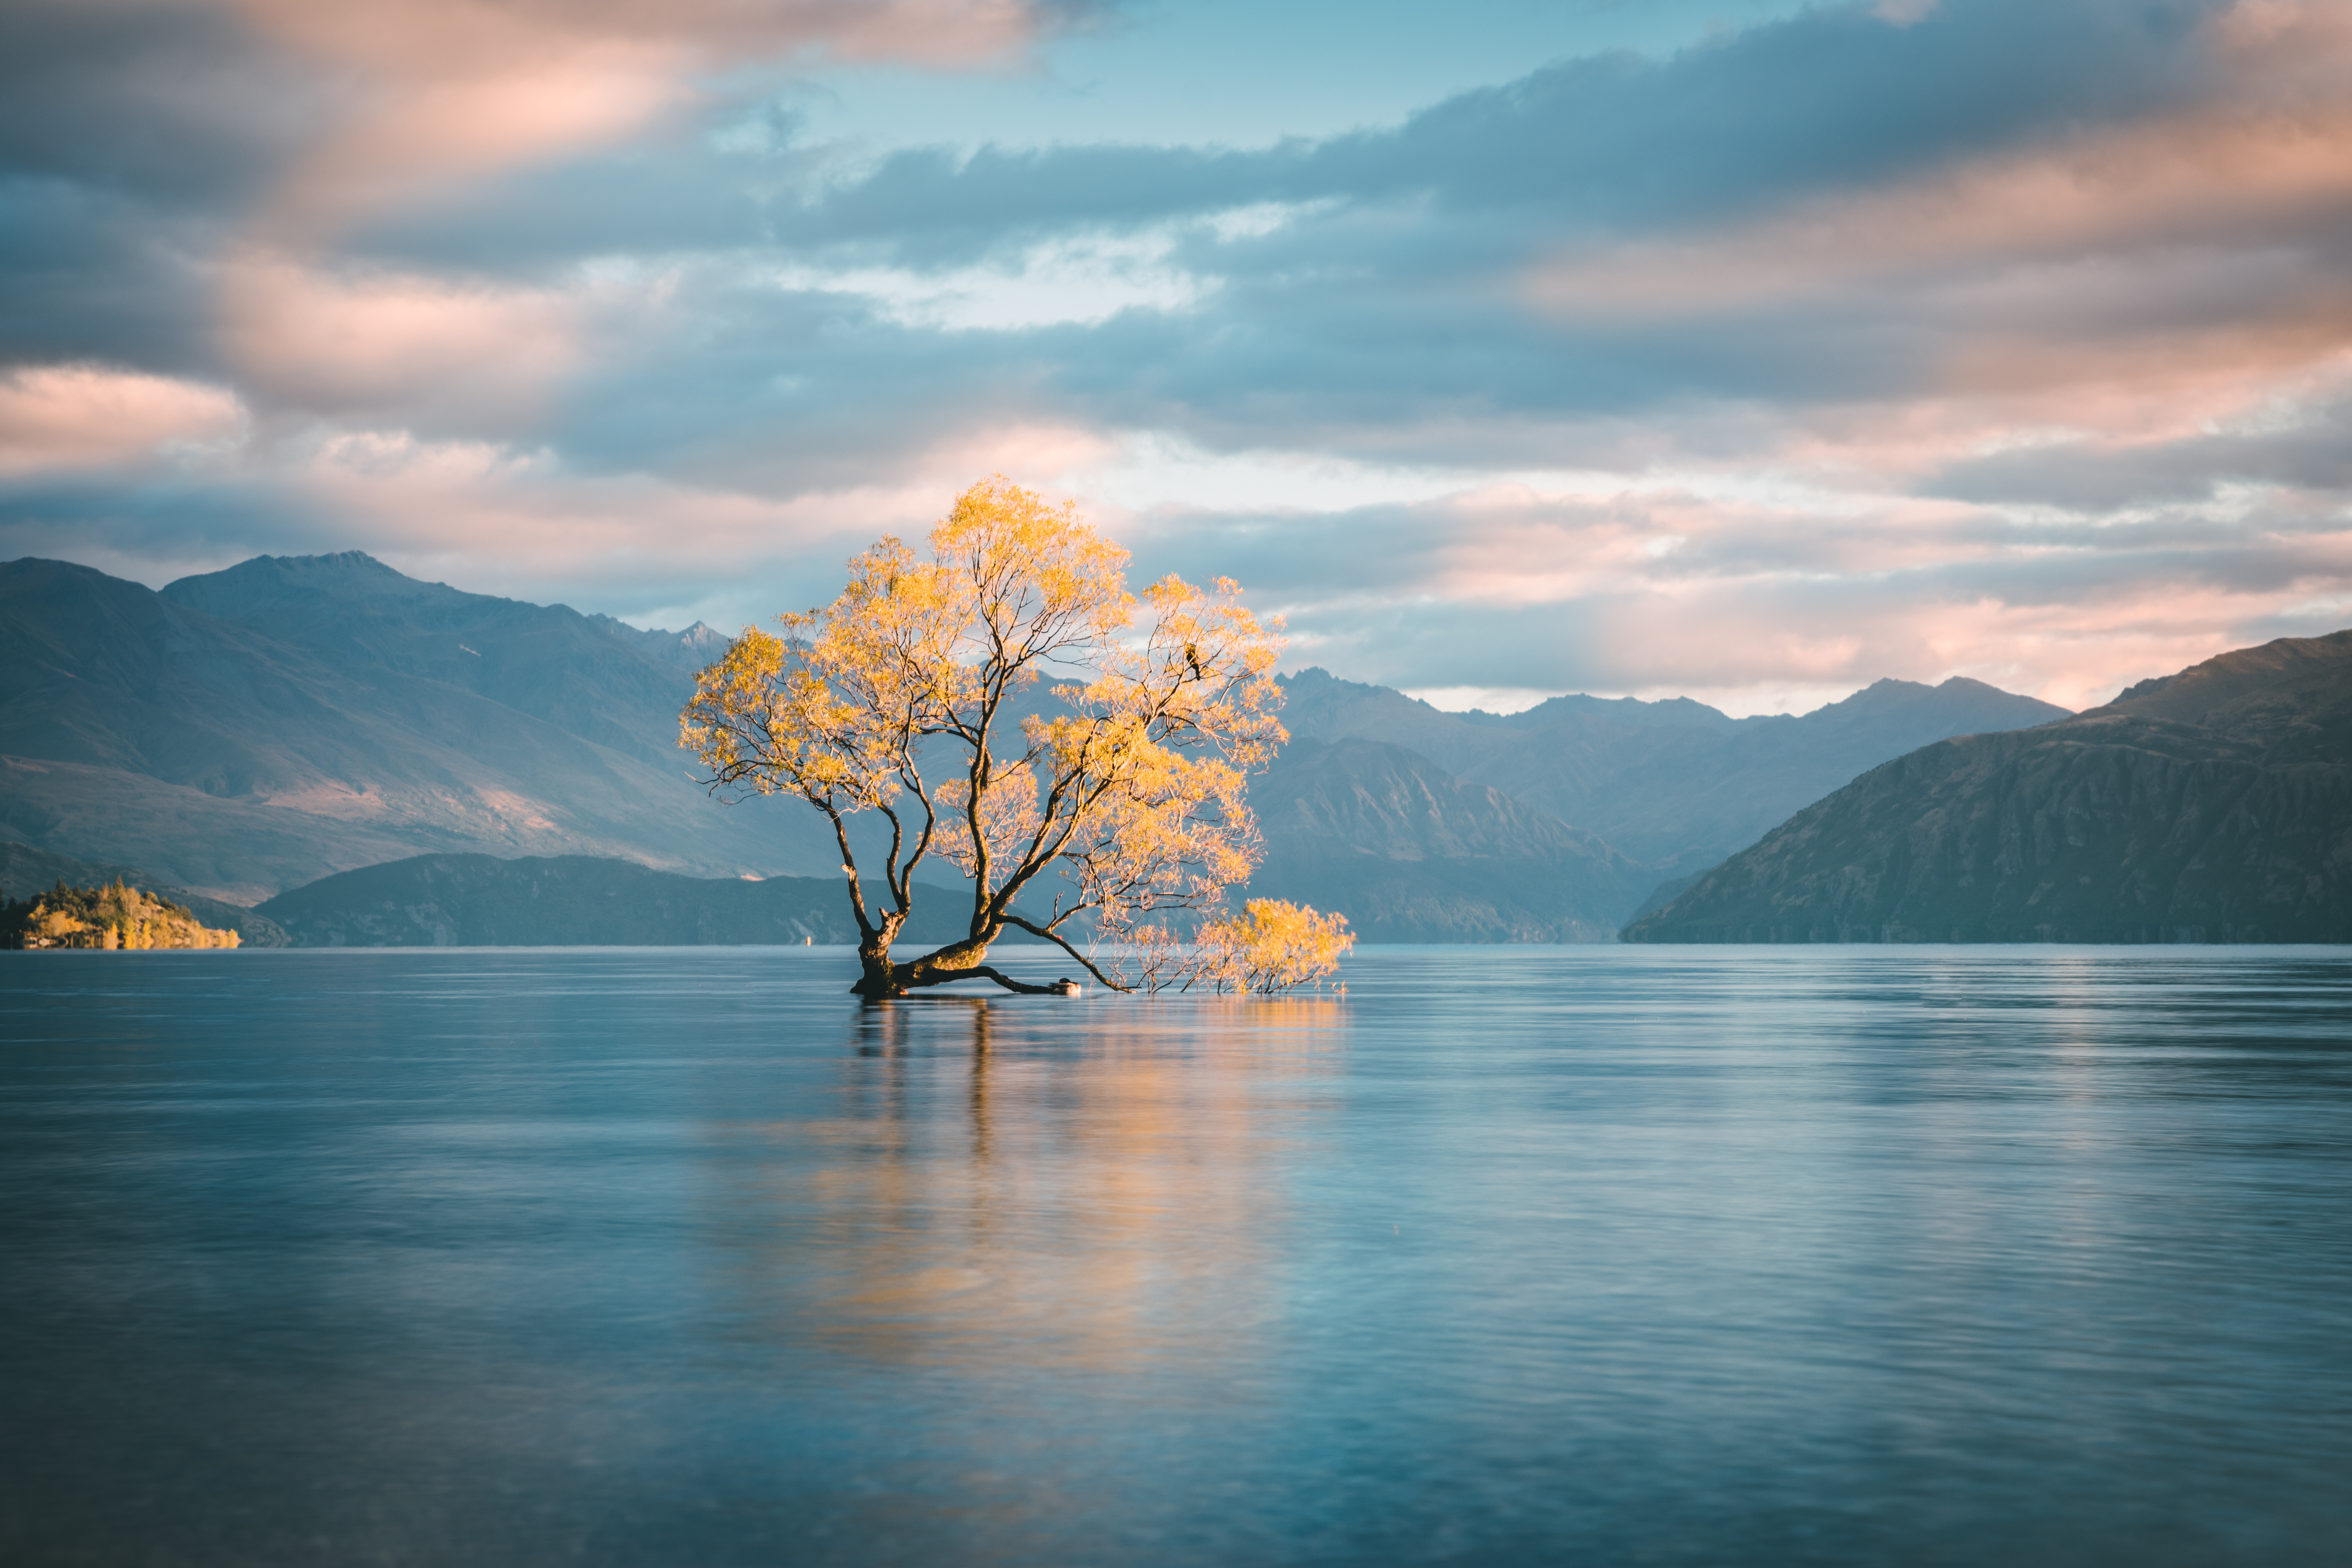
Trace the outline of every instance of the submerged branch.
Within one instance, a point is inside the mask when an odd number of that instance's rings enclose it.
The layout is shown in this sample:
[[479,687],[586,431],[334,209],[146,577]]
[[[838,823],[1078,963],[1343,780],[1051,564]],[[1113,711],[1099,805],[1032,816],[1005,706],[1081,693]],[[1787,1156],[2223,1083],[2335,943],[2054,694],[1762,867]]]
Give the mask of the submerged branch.
[[932,970],[908,981],[909,986],[927,986],[970,979],[987,979],[1012,992],[1025,994],[1076,994],[1080,988],[1076,982],[1063,978],[1045,984],[1033,984],[1018,980],[992,966],[977,965],[950,970]]
[[1098,968],[1087,955],[1078,950],[1058,932],[1046,926],[1041,926],[1021,917],[1008,914],[1004,918],[1005,922],[1053,942],[1085,967],[1099,983],[1111,989],[1122,992],[1131,991],[1132,987],[1118,983]]

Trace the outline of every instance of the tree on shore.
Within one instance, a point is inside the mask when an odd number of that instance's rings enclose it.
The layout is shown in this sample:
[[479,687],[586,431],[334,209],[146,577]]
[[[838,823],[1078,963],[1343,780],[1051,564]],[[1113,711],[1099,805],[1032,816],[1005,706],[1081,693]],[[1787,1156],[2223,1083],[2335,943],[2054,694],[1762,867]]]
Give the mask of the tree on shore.
[[75,888],[59,879],[52,890],[14,902],[0,895],[0,948],[121,950],[235,948],[241,943],[238,932],[205,928],[189,910],[158,895],[127,886],[121,879],[104,887]]
[[[834,826],[860,936],[858,994],[875,998],[966,979],[984,979],[1018,993],[1061,990],[1018,981],[986,963],[989,947],[1012,927],[1056,943],[1106,986],[1130,990],[1114,963],[1100,963],[1069,940],[1076,921],[1106,944],[1199,918],[1255,868],[1259,844],[1244,786],[1287,737],[1276,720],[1278,626],[1261,626],[1228,579],[1201,589],[1171,574],[1135,596],[1125,586],[1126,552],[1076,518],[999,477],[972,487],[929,535],[928,558],[887,537],[853,560],[849,584],[829,607],[780,616],[782,637],[750,628],[701,676],[681,719],[681,742],[704,762],[716,794],[797,795],[820,808]],[[889,949],[912,913],[917,867],[936,853],[971,879],[968,933],[919,958],[894,961]],[[889,829],[873,895],[851,843],[850,817],[877,812]]]

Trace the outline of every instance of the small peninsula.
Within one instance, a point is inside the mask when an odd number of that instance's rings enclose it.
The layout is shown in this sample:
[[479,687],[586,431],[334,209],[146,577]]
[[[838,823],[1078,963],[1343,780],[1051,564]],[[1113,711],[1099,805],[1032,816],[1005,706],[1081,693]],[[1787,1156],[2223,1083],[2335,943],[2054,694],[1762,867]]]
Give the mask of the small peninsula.
[[70,887],[61,879],[50,891],[16,901],[0,898],[0,949],[150,950],[154,949],[226,949],[241,945],[236,931],[207,928],[185,907],[119,881],[99,887]]

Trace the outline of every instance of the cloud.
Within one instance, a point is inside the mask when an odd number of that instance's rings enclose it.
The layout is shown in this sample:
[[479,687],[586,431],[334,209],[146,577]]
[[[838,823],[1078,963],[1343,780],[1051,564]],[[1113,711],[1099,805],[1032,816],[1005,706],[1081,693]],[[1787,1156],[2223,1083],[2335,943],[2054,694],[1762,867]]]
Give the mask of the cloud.
[[1822,7],[1663,58],[1570,58],[1350,134],[1262,145],[907,146],[820,139],[768,97],[780,77],[858,60],[1003,70],[1093,14],[1005,5],[256,4],[18,11],[27,97],[1,92],[0,359],[39,437],[0,494],[0,542],[112,561],[354,545],[458,583],[635,615],[743,616],[821,596],[849,547],[886,529],[919,530],[972,478],[999,469],[1075,496],[1155,570],[1233,574],[1293,619],[1299,658],[1412,687],[1786,693],[1964,672],[2068,702],[2279,629],[2324,630],[2352,617],[2345,452],[2352,451],[2352,28],[2329,3],[2055,0]]
[[1922,487],[1956,499],[1994,503],[2005,502],[2105,515],[2139,507],[2212,500],[2227,490],[2252,487],[2305,493],[2316,502],[2341,504],[2352,483],[2352,353],[2343,354],[2308,380],[2334,383],[2323,390],[2296,388],[2303,395],[2271,395],[2183,427],[2092,427],[2095,435],[2073,434],[1953,461]]
[[171,448],[195,449],[234,442],[245,434],[248,419],[237,397],[225,389],[88,364],[22,368],[0,378],[0,475],[26,475],[140,462]]
[[1889,673],[1928,681],[1963,674],[2081,708],[2129,682],[2267,635],[2309,635],[2352,620],[2352,514],[2241,494],[2222,506],[2155,511],[2136,519],[2059,514],[2026,518],[1979,506],[1907,497],[1780,499],[1660,487],[1591,494],[1497,487],[1327,515],[1164,514],[1129,521],[1144,570],[1199,570],[1210,560],[1242,578],[1258,605],[1286,614],[1295,637],[1289,666],[1320,663],[1354,678],[1412,687],[1708,693],[1739,710],[1774,707],[1793,693],[1837,693]]
[[241,380],[269,404],[332,416],[349,411],[498,434],[521,426],[554,383],[579,362],[583,292],[525,289],[467,279],[356,268],[323,269],[281,255],[248,253],[226,259],[217,275],[220,342]]
[[1019,0],[784,0],[756,5],[735,0],[343,0],[327,6],[299,0],[237,0],[239,16],[280,49],[310,59],[344,83],[338,112],[288,174],[274,201],[271,235],[282,241],[322,234],[386,204],[413,199],[444,184],[617,140],[697,100],[698,75],[813,56],[963,67],[1006,58],[1061,16]]
[[2055,147],[1996,156],[1878,190],[1814,198],[1738,227],[1615,246],[1538,267],[1528,287],[1541,308],[1570,320],[1661,320],[1803,305],[1911,283],[1929,287],[2060,266],[2087,255],[2189,246],[2210,251],[2218,236],[2306,232],[2322,242],[2336,237],[2328,217],[2352,197],[2352,103],[2259,116],[2221,110],[2080,137]]
[[882,317],[898,324],[955,331],[1010,331],[1063,324],[1093,325],[1128,310],[1183,310],[1198,305],[1204,289],[1201,279],[1171,263],[1173,236],[1148,233],[1131,237],[1085,236],[1038,244],[1000,265],[976,265],[937,273],[889,268],[832,268],[801,266],[780,269],[771,279],[781,291],[846,294],[871,302]]

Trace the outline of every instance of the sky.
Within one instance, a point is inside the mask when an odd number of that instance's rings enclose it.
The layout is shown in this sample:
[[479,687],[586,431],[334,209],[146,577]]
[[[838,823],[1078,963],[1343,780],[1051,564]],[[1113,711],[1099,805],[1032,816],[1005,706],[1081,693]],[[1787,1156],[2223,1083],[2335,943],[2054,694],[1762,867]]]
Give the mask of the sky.
[[0,10],[0,557],[59,557],[155,585],[253,556],[362,549],[415,576],[661,626],[740,625],[831,598],[848,556],[885,531],[917,536],[991,472],[1072,500],[1149,575],[1231,576],[1289,629],[1287,665],[1500,710],[1564,691],[1702,698],[1735,713],[1808,709],[1879,679],[1975,678],[2077,709],[2231,647],[2352,626],[2352,0],[12,0]]

